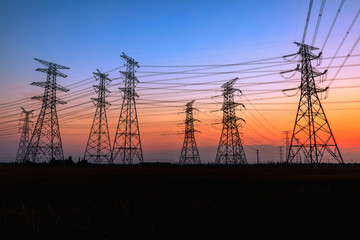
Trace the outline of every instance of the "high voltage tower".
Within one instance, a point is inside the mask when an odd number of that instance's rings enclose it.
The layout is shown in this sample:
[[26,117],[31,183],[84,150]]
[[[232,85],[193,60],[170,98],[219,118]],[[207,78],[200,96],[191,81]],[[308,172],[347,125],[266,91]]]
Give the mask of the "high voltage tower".
[[21,130],[21,136],[16,156],[16,162],[22,163],[26,160],[24,158],[25,156],[29,141],[30,127],[30,123],[32,123],[32,121],[30,119],[30,115],[33,115],[33,111],[35,110],[27,111],[21,107],[22,110],[21,115],[25,114],[25,117],[19,120],[23,122],[23,124],[21,128],[18,129]]
[[111,149],[109,133],[106,112],[107,107],[111,104],[105,100],[107,94],[111,92],[105,87],[113,80],[108,79],[108,74],[103,74],[98,70],[92,74],[94,74],[95,79],[99,81],[99,85],[93,85],[96,93],[98,93],[98,98],[91,98],[93,102],[96,107],[96,109],[91,129],[86,148],[84,155],[84,159],[92,162],[99,163],[111,163]]
[[216,164],[247,164],[247,160],[238,129],[238,120],[244,121],[244,119],[237,117],[235,111],[237,106],[245,106],[241,103],[234,103],[234,93],[237,91],[242,92],[240,90],[233,87],[238,78],[234,79],[229,81],[222,85],[223,90],[223,94],[224,100],[222,109],[223,113],[223,118],[222,122],[223,126],[218,148],[215,161]]
[[301,83],[300,87],[301,91],[300,98],[295,123],[289,148],[287,154],[287,162],[292,163],[297,155],[303,154],[304,162],[313,163],[321,163],[326,150],[338,163],[344,163],[324,111],[319,98],[318,93],[326,91],[327,89],[318,88],[315,83],[314,77],[323,75],[326,71],[322,73],[319,72],[312,67],[311,61],[319,58],[322,54],[315,55],[310,51],[318,50],[318,48],[302,43],[295,42],[296,45],[300,47],[299,54],[301,58],[301,68],[295,69],[301,72]]
[[66,78],[66,75],[58,71],[58,69],[69,69],[68,67],[38,59],[34,59],[48,68],[37,68],[36,71],[47,73],[47,78],[45,82],[34,82],[30,85],[44,87],[44,96],[35,96],[31,99],[42,100],[42,107],[35,126],[24,158],[26,161],[39,162],[46,162],[52,159],[59,160],[65,159],[64,158],[62,143],[61,139],[56,107],[57,104],[66,104],[66,102],[56,97],[56,91],[58,90],[64,92],[70,91],[56,83],[56,76]]
[[200,121],[198,120],[193,118],[193,111],[198,109],[192,107],[195,100],[192,100],[186,104],[186,108],[185,113],[186,111],[185,130],[185,135],[183,145],[179,162],[181,164],[199,164],[201,163],[199,154],[197,146],[195,139],[195,134],[194,134],[197,130],[194,129],[194,121]]
[[137,62],[132,58],[122,53],[121,57],[126,61],[126,71],[120,71],[120,73],[124,75],[124,88],[119,88],[123,93],[123,101],[119,118],[119,120],[115,136],[113,147],[111,154],[111,163],[113,163],[119,156],[123,164],[131,164],[135,162],[133,161],[143,162],[143,155],[142,151],[139,127],[136,106],[136,100],[139,96],[135,91],[135,87],[139,81],[135,75],[135,68],[139,68],[138,62]]
[[285,161],[288,162],[288,153],[287,155],[289,148],[290,143],[290,139],[289,134],[292,132],[289,130],[285,130],[287,131],[282,131],[282,132],[285,136],[282,140],[286,142],[284,142],[285,144]]

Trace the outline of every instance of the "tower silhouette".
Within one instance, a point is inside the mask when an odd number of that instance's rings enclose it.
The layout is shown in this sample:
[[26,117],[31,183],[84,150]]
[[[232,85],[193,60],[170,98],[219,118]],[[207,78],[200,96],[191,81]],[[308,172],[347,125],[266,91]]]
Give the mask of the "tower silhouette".
[[200,121],[198,120],[193,118],[193,111],[198,109],[192,107],[193,104],[195,100],[192,100],[186,104],[186,108],[185,113],[186,111],[185,130],[185,135],[183,145],[179,162],[181,164],[199,164],[201,163],[199,154],[195,138],[194,132],[198,131],[194,129],[194,121]]
[[223,113],[223,118],[222,123],[223,127],[219,143],[215,161],[216,164],[247,164],[247,160],[238,129],[238,125],[237,123],[239,120],[244,121],[244,119],[237,117],[235,111],[236,107],[240,105],[244,107],[243,104],[234,102],[234,93],[238,90],[241,94],[241,90],[233,88],[233,86],[238,78],[236,78],[229,81],[222,85],[223,90],[223,94],[224,100],[222,109]]
[[25,160],[35,162],[45,162],[52,159],[59,160],[64,159],[63,150],[57,113],[56,106],[58,104],[66,104],[66,102],[56,97],[56,92],[59,91],[67,92],[69,90],[61,86],[56,83],[56,77],[59,76],[65,78],[68,76],[58,71],[58,69],[69,69],[68,67],[38,59],[34,59],[48,68],[37,68],[36,71],[47,73],[47,78],[45,82],[34,82],[30,85],[44,87],[44,95],[32,97],[32,99],[41,100],[42,102],[42,107],[32,134],[25,156]]
[[105,87],[112,81],[108,78],[108,74],[102,74],[97,68],[97,72],[93,72],[95,79],[100,83],[97,85],[93,85],[96,93],[98,93],[98,98],[91,98],[96,108],[95,114],[86,147],[84,155],[84,159],[90,162],[99,163],[111,163],[111,150],[109,132],[106,113],[106,109],[110,104],[106,100],[107,93],[111,92]]
[[323,75],[327,70],[325,72],[321,73],[312,67],[311,61],[320,57],[321,53],[319,55],[315,55],[310,51],[318,50],[318,48],[302,43],[294,42],[300,48],[298,53],[301,58],[301,69],[297,68],[296,70],[301,72],[301,83],[300,87],[301,91],[299,103],[292,135],[290,145],[287,154],[287,163],[293,163],[296,156],[301,157],[300,152],[303,154],[304,160],[302,161],[309,163],[321,163],[325,151],[339,163],[343,163],[343,160],[329,124],[319,98],[318,94],[327,90],[327,88],[323,89],[317,87],[314,78]]
[[21,107],[22,110],[21,115],[25,114],[25,117],[19,120],[23,122],[23,126],[18,129],[21,130],[21,136],[16,156],[16,162],[22,163],[26,160],[24,159],[26,152],[29,142],[30,129],[30,125],[32,122],[30,119],[30,115],[32,115],[34,110],[28,111]]
[[143,155],[142,151],[139,127],[136,106],[136,100],[139,96],[135,91],[135,87],[139,81],[135,75],[135,68],[139,68],[138,62],[136,62],[133,58],[129,57],[123,52],[121,56],[126,62],[126,72],[120,71],[120,73],[124,75],[124,88],[119,88],[123,93],[123,101],[120,114],[117,128],[114,140],[113,148],[111,154],[111,162],[115,164],[118,156],[124,164],[131,164],[135,162],[143,162]]
[[289,130],[285,130],[287,131],[282,131],[282,132],[285,136],[282,140],[286,142],[284,142],[285,144],[285,162],[288,162],[288,154],[287,154],[289,149],[290,143],[290,139],[289,134],[292,132]]

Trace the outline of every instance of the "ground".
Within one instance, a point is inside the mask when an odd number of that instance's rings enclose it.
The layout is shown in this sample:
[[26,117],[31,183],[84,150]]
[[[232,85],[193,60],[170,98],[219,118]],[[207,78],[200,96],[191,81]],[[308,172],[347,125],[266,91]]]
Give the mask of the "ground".
[[238,239],[248,233],[255,237],[267,234],[279,236],[283,234],[289,238],[302,234],[306,236],[309,232],[321,234],[335,232],[344,234],[359,226],[360,200],[360,166],[299,166],[253,165],[232,167],[226,166],[170,166],[111,166],[93,167],[9,166],[0,166],[0,220],[1,234],[8,239],[85,239],[202,239],[206,238],[229,239]]

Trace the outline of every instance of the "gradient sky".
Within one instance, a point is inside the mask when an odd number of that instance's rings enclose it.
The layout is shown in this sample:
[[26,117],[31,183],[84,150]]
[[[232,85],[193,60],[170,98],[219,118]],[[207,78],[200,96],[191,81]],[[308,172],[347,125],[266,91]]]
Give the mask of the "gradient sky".
[[[214,162],[222,125],[214,124],[221,121],[221,96],[221,84],[234,77],[241,78],[235,86],[244,92],[244,97],[237,96],[236,101],[243,102],[249,110],[237,113],[247,121],[242,130],[246,153],[250,163],[256,162],[256,149],[260,149],[261,161],[279,161],[279,146],[283,145],[283,131],[293,129],[299,94],[288,98],[280,90],[298,87],[300,74],[296,74],[290,79],[283,78],[278,72],[296,68],[296,62],[286,62],[281,56],[294,53],[299,49],[292,42],[302,40],[309,1],[302,0],[226,1],[135,1],[10,1],[4,0],[0,9],[0,77],[2,86],[0,90],[0,161],[7,161],[15,158],[20,135],[17,130],[21,107],[35,110],[34,123],[42,103],[34,100],[24,100],[36,95],[41,95],[43,90],[29,84],[35,81],[45,81],[45,74],[34,71],[42,65],[32,59],[37,58],[71,67],[63,71],[69,78],[58,78],[58,83],[69,88],[71,92],[58,94],[69,103],[57,108],[65,156],[82,157],[91,126],[94,108],[89,98],[96,96],[91,86],[97,83],[91,77],[94,70],[108,71],[124,65],[120,55],[122,51],[140,63],[137,75],[140,81],[137,91],[140,96],[138,103],[138,114],[145,161],[178,161],[183,139],[181,122],[185,116],[182,112],[187,101],[195,99],[194,107],[200,110],[194,117],[202,121],[195,127],[202,132],[196,135],[202,162]],[[345,162],[360,162],[359,90],[360,86],[359,56],[350,57],[331,86],[328,97],[322,101],[326,114],[344,158]],[[328,42],[323,51],[324,60],[318,67],[319,71],[326,69],[335,53],[360,6],[359,0],[346,0]],[[263,68],[268,65],[254,65],[198,70],[193,74],[156,74],[160,72],[189,71],[195,68],[172,68],[148,67],[155,65],[179,65],[240,63],[273,57],[279,57],[273,61],[276,66]],[[108,87],[112,92],[108,99],[112,104],[108,111],[108,117],[111,141],[113,140],[121,104],[121,95],[117,88],[121,86],[120,73],[116,70],[109,73],[109,77],[117,79]],[[321,48],[340,4],[341,0],[327,0],[325,6],[315,45]],[[360,34],[360,19],[356,20],[337,56],[346,56]],[[315,0],[305,42],[311,43],[321,4],[321,0]],[[326,81],[318,86],[326,87],[345,58],[337,58],[331,64]],[[222,72],[243,71],[229,74],[216,74],[206,77],[196,77],[196,72]],[[352,55],[360,55],[360,44],[355,47]],[[263,84],[282,80],[278,84]],[[253,76],[267,74],[261,78]],[[200,85],[186,85],[196,82]]]

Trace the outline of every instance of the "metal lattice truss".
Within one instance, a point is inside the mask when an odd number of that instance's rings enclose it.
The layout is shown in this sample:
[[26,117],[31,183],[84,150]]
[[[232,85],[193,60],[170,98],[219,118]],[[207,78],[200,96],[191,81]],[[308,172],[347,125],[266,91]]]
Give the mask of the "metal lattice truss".
[[91,98],[96,108],[95,114],[89,136],[84,155],[84,159],[90,162],[95,163],[111,163],[111,149],[109,131],[107,119],[106,110],[110,104],[106,100],[106,95],[111,92],[105,87],[113,80],[108,79],[108,74],[103,74],[98,70],[92,74],[94,74],[95,78],[100,83],[97,85],[93,85],[95,92],[99,94],[97,98]]
[[66,77],[68,76],[58,71],[57,69],[70,69],[60,65],[35,58],[35,60],[48,67],[46,68],[38,68],[36,71],[47,73],[47,77],[46,82],[35,82],[30,84],[35,86],[44,87],[44,92],[43,96],[38,96],[31,98],[43,101],[42,102],[42,107],[40,112],[29,143],[27,149],[24,159],[27,161],[36,162],[47,162],[52,159],[59,160],[64,159],[63,149],[62,144],[57,114],[56,105],[67,103],[56,97],[56,90],[65,92],[70,91],[56,83],[56,76]]
[[224,100],[222,109],[223,113],[223,117],[222,124],[223,125],[217,152],[215,162],[217,164],[247,164],[247,161],[244,149],[243,148],[242,142],[238,128],[238,120],[243,121],[245,120],[236,116],[236,107],[239,106],[245,107],[243,104],[234,102],[234,93],[241,90],[233,88],[233,86],[237,80],[236,78],[227,82],[222,86],[223,90],[223,94]]
[[21,131],[21,136],[16,156],[16,162],[21,163],[23,163],[25,160],[25,156],[26,152],[29,142],[29,137],[31,129],[30,126],[30,124],[34,123],[30,120],[30,116],[32,116],[34,110],[28,111],[26,111],[23,107],[22,110],[21,115],[26,114],[24,115],[26,116],[18,121],[23,122],[23,126],[18,129]]
[[[313,50],[317,50],[317,48],[301,43],[296,43],[300,48],[298,53],[301,57],[301,68],[297,71],[301,71],[301,86],[300,84],[301,93],[293,132],[290,147],[287,154],[288,155],[287,159],[288,163],[293,163],[298,155],[302,155],[305,163],[321,163],[326,152],[339,163],[343,163],[343,160],[329,124],[319,98],[318,93],[326,91],[328,89],[321,89],[316,87],[314,77],[320,76],[319,72],[313,69],[310,61],[320,57],[321,55],[316,56],[309,51]],[[325,70],[322,74],[326,74]]]
[[193,133],[198,132],[198,131],[194,129],[194,121],[200,121],[198,120],[193,118],[193,111],[198,109],[192,107],[193,104],[195,100],[192,100],[186,104],[186,108],[185,113],[186,111],[185,130],[185,135],[183,145],[181,152],[179,163],[182,164],[199,164],[201,163],[199,154],[197,146],[195,139],[195,134]]
[[126,60],[126,72],[120,71],[120,72],[124,77],[124,88],[119,88],[123,93],[123,101],[121,109],[117,128],[114,141],[113,148],[111,154],[111,162],[114,163],[121,162],[124,164],[143,163],[143,155],[142,151],[139,127],[136,106],[136,100],[139,96],[135,91],[135,87],[139,81],[135,75],[135,67],[139,67],[138,63],[133,59],[122,53],[121,57]]

